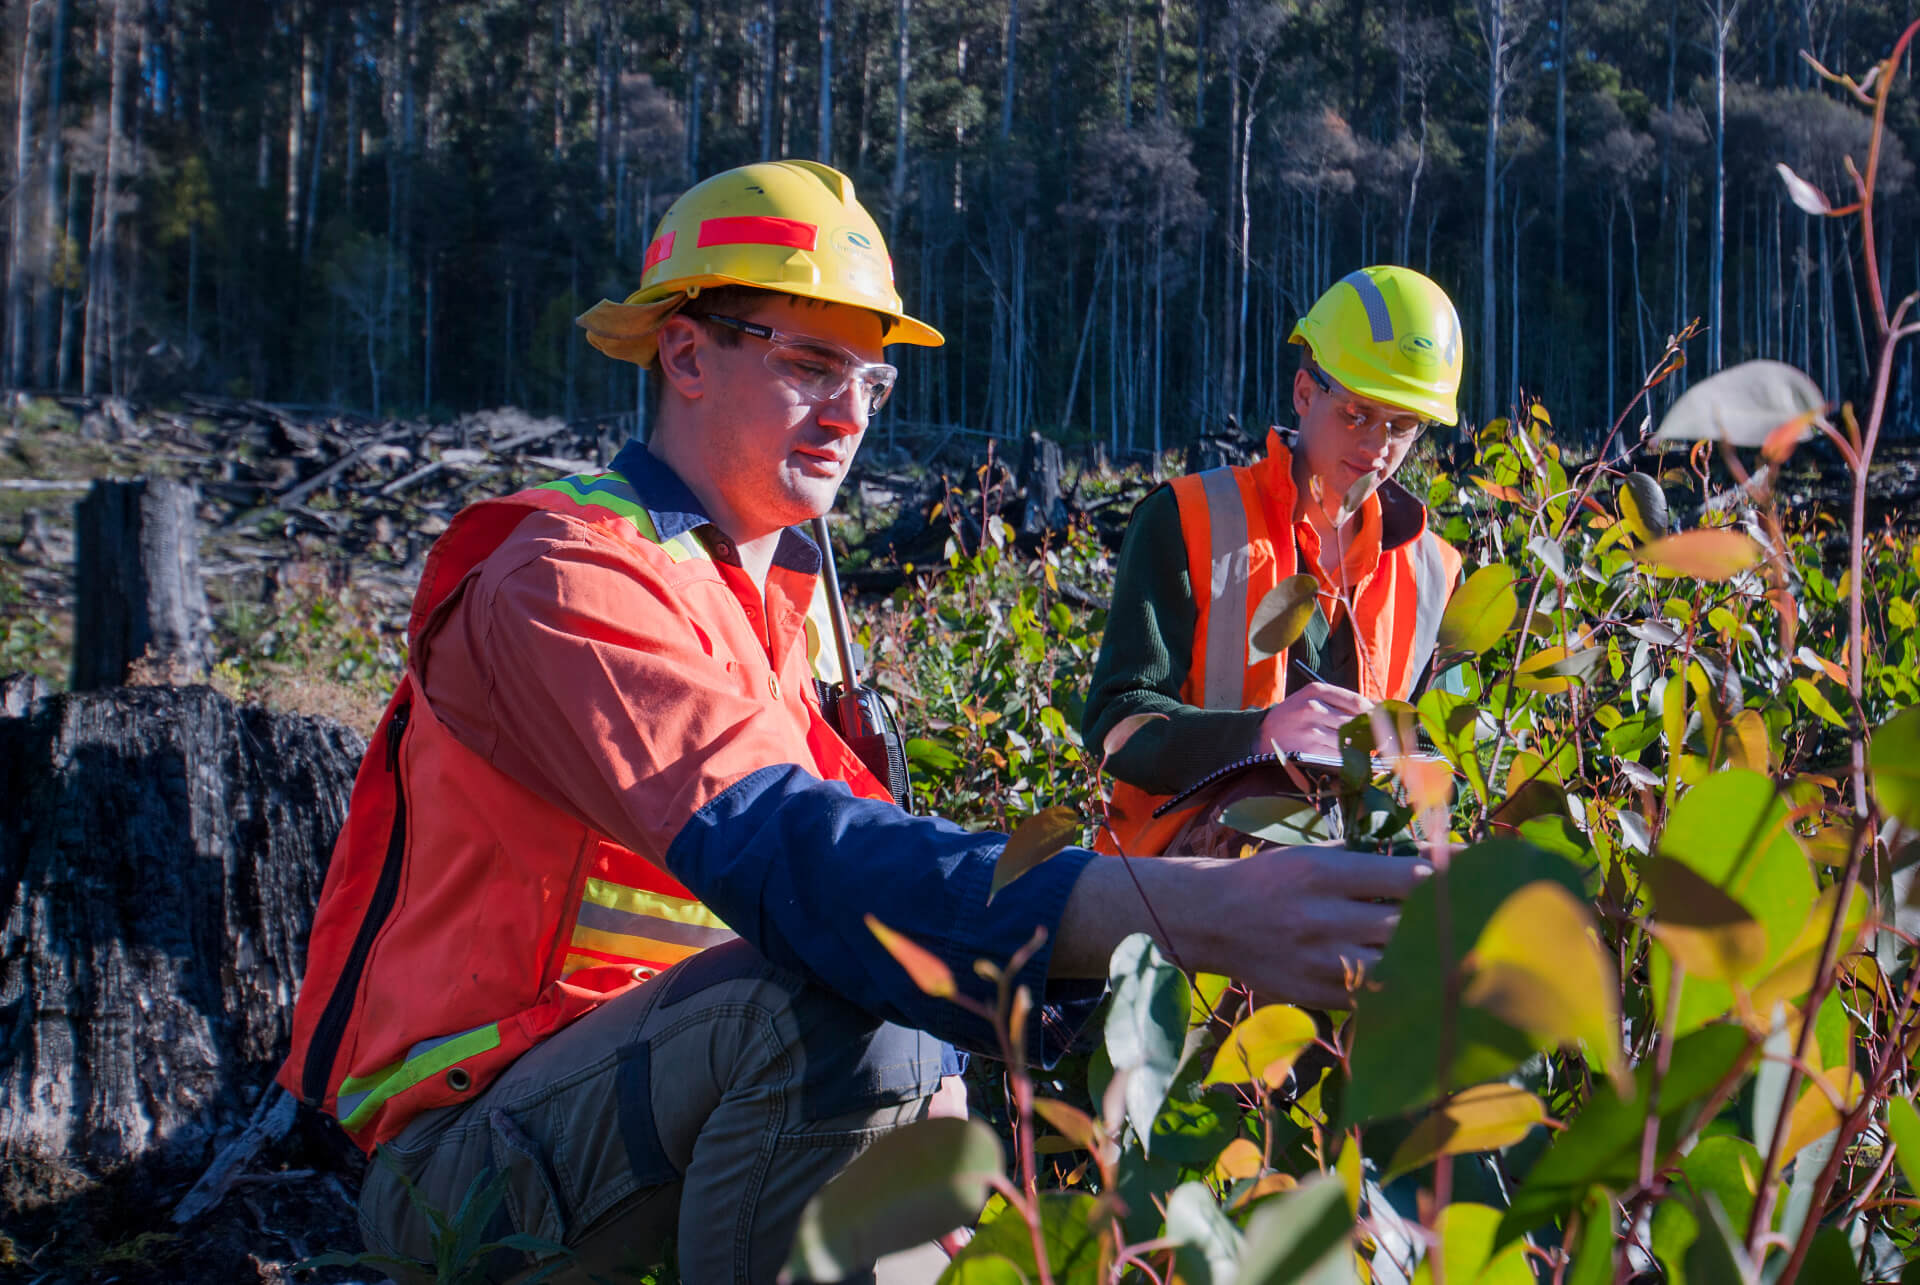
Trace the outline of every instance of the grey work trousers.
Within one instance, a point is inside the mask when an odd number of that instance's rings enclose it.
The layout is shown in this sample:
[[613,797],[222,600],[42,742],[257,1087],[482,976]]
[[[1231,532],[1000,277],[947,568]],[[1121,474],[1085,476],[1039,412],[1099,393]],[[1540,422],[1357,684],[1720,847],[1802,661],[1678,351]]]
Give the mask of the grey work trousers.
[[[517,1232],[567,1246],[572,1255],[553,1281],[633,1280],[660,1260],[670,1240],[685,1282],[773,1282],[784,1261],[799,1213],[813,1193],[877,1137],[926,1115],[941,1078],[945,1046],[923,1033],[876,1021],[840,998],[767,961],[741,940],[696,955],[645,986],[607,1003],[526,1053],[471,1103],[425,1113],[378,1150],[361,1193],[360,1226],[369,1250],[419,1263],[419,1274],[390,1268],[402,1285],[432,1280],[432,1223],[405,1191],[402,1174],[432,1206],[452,1217],[475,1180],[507,1173],[505,1198],[493,1217],[486,1240]],[[497,1250],[484,1273],[488,1280],[514,1281],[553,1260]]]

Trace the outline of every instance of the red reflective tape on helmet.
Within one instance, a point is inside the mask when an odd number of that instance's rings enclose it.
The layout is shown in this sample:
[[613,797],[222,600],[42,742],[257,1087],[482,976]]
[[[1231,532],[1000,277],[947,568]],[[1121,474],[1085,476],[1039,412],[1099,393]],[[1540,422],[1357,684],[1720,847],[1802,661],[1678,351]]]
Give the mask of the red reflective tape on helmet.
[[649,271],[660,262],[672,255],[676,232],[669,231],[651,241],[644,256],[643,271]]
[[751,245],[783,246],[808,251],[815,250],[818,237],[818,225],[795,220],[770,216],[731,216],[706,219],[701,222],[697,246],[704,247],[744,244]]

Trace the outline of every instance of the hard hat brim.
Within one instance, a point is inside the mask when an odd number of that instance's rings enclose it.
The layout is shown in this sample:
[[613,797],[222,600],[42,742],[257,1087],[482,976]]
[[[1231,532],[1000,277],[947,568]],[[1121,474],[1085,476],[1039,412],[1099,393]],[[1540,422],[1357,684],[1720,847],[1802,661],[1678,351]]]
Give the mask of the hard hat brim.
[[599,351],[617,359],[650,366],[657,355],[657,331],[702,288],[729,285],[744,286],[773,293],[784,293],[867,310],[894,322],[883,342],[938,348],[946,343],[941,331],[900,311],[850,303],[826,294],[788,287],[772,290],[763,283],[721,276],[709,276],[690,282],[680,282],[672,292],[647,300],[647,291],[637,291],[622,303],[604,299],[575,320],[587,333],[588,342]]

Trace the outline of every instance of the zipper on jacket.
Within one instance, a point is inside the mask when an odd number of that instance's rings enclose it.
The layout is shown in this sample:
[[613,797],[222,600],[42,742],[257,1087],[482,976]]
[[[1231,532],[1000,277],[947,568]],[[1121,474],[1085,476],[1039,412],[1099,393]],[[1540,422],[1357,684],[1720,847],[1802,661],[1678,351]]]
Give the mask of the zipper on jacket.
[[344,966],[312,1035],[302,1076],[302,1097],[309,1105],[320,1109],[327,1094],[329,1075],[350,1018],[368,955],[396,900],[404,860],[408,801],[399,768],[401,742],[410,718],[410,702],[397,705],[386,730],[385,765],[392,777],[395,802],[389,841],[381,873]]

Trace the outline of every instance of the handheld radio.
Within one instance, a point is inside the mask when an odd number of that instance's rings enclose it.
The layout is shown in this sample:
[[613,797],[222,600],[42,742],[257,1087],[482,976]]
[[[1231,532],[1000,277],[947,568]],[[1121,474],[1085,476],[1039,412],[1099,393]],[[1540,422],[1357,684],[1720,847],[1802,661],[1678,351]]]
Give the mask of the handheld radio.
[[842,599],[826,519],[822,516],[812,519],[811,529],[822,558],[822,577],[842,681],[830,685],[816,680],[823,716],[904,810],[911,811],[911,787],[903,740],[891,712],[878,690],[858,684],[845,609]]

